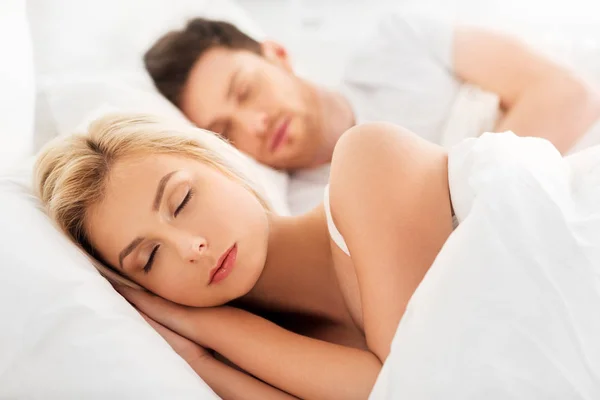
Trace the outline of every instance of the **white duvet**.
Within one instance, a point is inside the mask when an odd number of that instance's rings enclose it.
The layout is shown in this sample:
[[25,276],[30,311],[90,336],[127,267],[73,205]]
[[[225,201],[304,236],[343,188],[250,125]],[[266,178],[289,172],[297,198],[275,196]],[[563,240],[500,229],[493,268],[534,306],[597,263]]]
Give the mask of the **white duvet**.
[[450,151],[449,171],[452,202],[461,223],[450,238],[411,300],[394,339],[391,352],[370,399],[503,399],[561,399],[600,399],[600,146],[564,159],[549,143],[541,139],[518,138],[511,133],[489,134],[463,142]]

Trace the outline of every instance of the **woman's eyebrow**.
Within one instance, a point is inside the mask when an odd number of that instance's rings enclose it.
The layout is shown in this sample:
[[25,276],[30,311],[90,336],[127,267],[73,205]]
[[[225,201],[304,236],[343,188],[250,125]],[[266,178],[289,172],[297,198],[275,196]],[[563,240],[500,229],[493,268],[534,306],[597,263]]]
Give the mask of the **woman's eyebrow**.
[[123,270],[123,259],[133,252],[134,249],[143,241],[143,237],[138,237],[132,241],[127,247],[120,252],[119,257],[119,265]]
[[165,187],[170,178],[177,172],[179,171],[175,170],[165,175],[160,181],[158,185],[153,205],[153,211],[158,211],[164,193]]
[[[171,177],[179,171],[176,170],[169,173],[162,177],[158,184],[154,200],[152,209],[154,212],[158,211],[161,202],[163,197],[166,185]],[[123,261],[127,256],[133,252],[138,245],[145,239],[141,237],[137,237],[127,246],[119,253],[119,265],[123,270]]]

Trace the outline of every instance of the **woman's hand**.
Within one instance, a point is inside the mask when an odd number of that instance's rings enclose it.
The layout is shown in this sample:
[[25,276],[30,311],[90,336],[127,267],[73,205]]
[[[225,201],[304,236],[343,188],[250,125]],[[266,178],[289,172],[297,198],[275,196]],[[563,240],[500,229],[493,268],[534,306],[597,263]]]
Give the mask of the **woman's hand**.
[[[165,323],[175,318],[178,313],[174,311],[181,307],[187,308],[171,302],[145,291],[117,285],[115,289],[133,305],[147,322],[159,333],[180,356],[190,364],[198,360],[208,357],[212,357],[211,353],[205,348],[166,326]],[[179,324],[185,323],[185,321],[180,321]]]
[[[143,317],[220,397],[224,399],[237,399],[246,398],[251,399],[288,400],[294,397],[274,387],[270,386],[243,372],[233,368],[214,358],[209,351],[196,342],[201,338],[199,325],[203,323],[204,309],[182,306],[168,301],[145,291],[121,286],[115,286],[116,290],[135,306]],[[212,313],[225,311],[225,307],[211,308]]]
[[[184,306],[174,303],[144,290],[130,288],[120,285],[114,287],[119,293],[144,315],[159,325],[184,339],[188,340],[201,346],[210,347],[202,336],[200,330],[196,329],[198,322],[198,317],[202,314],[204,309]],[[180,344],[183,344],[181,339],[176,341]],[[193,337],[189,335],[190,331],[194,333]]]
[[176,353],[185,360],[188,364],[192,365],[203,360],[212,358],[212,354],[206,349],[194,342],[184,337],[153,320],[141,311],[139,312],[145,320],[166,340]]

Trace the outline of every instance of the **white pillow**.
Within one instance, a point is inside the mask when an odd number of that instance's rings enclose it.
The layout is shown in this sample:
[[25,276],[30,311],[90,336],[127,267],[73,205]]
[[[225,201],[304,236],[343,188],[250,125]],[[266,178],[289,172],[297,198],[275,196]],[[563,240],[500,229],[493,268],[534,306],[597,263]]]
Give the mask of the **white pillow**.
[[12,177],[0,176],[0,218],[2,225],[0,232],[0,314],[3,320],[0,339],[0,399],[132,399],[214,399],[218,398],[198,376],[110,285],[94,268],[89,261],[67,238],[54,228],[39,206],[39,201],[27,190],[29,171],[22,171]]
[[[33,0],[28,3],[28,14],[32,28],[37,80],[35,145],[38,149],[51,138],[58,135],[69,134],[80,128],[90,119],[110,110],[148,112],[184,119],[183,115],[157,91],[143,64],[143,54],[157,39],[169,30],[182,28],[190,18],[199,17],[228,20],[247,33],[259,39],[264,36],[254,22],[236,4],[228,0],[178,0],[175,7],[171,0],[110,0],[99,2],[90,2],[75,0]],[[248,157],[244,157],[244,170],[261,188],[277,213],[284,215],[290,214],[287,204],[287,174],[260,165]],[[233,156],[239,158],[239,153]]]
[[161,36],[169,30],[182,28],[189,18],[203,17],[230,21],[243,31],[260,40],[264,36],[262,31],[240,7],[230,0],[178,0],[174,1],[162,0],[106,0],[101,2],[73,0],[29,0],[27,6],[35,52],[36,74],[43,78],[83,71],[104,73],[124,70],[139,73],[144,69],[142,57],[146,50]]
[[[95,270],[87,259],[52,226],[29,191],[31,173],[27,170],[16,174],[20,179],[8,178],[6,172],[0,176],[0,274],[0,314],[2,321],[0,332],[0,399],[130,399],[149,398],[213,399],[217,397],[159,335],[153,331]],[[19,158],[31,151],[34,104],[33,67],[24,2],[19,0],[2,1],[0,16],[0,45],[12,54],[1,66],[0,117],[2,161]]]

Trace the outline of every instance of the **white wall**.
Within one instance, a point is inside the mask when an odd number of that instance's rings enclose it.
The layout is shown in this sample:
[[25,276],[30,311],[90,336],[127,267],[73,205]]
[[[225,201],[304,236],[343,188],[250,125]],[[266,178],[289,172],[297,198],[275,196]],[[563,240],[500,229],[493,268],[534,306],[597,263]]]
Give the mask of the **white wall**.
[[587,51],[600,51],[600,0],[594,0],[237,0],[260,24],[270,37],[282,42],[287,48],[305,75],[320,82],[334,84],[339,78],[347,55],[364,36],[381,15],[393,8],[414,12],[445,16],[472,23],[494,26],[525,34],[533,32],[547,40],[567,47],[576,41],[578,48],[587,47]]
[[0,64],[0,170],[29,154],[33,145],[34,90],[33,73],[33,65],[28,26],[25,14],[25,0],[0,0],[0,48],[2,52],[2,60]]
[[399,2],[391,0],[237,0],[261,26],[270,38],[279,41],[287,47],[295,64],[299,67],[300,73],[322,83],[332,84],[338,81],[347,55],[354,47],[357,41],[364,37],[372,26],[386,10]]

